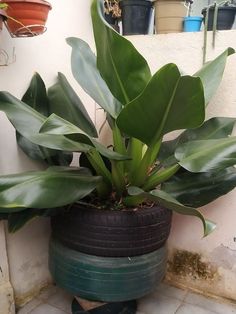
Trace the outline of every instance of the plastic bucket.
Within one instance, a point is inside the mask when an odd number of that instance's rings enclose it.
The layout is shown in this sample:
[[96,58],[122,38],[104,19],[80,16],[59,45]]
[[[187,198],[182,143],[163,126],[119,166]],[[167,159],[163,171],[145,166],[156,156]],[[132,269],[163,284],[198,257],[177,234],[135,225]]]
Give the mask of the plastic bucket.
[[196,32],[200,31],[203,18],[201,17],[197,17],[197,16],[195,17],[185,17],[184,20],[184,32]]
[[184,6],[184,2],[178,1],[156,1],[155,8],[155,18],[156,32],[159,33],[173,33],[182,32],[183,30],[183,20],[186,15],[188,9]]
[[120,6],[122,11],[122,23],[123,35],[131,35],[144,34],[148,34],[149,27],[152,9],[152,2],[148,0],[124,0],[120,2]]

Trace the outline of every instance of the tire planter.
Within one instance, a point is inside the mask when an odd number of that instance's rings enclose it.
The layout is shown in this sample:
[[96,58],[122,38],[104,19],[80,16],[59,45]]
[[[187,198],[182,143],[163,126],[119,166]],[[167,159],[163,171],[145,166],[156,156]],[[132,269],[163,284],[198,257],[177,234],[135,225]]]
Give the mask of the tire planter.
[[167,251],[165,246],[151,253],[135,257],[111,258],[100,257],[84,254],[68,248],[64,246],[57,241],[52,239],[50,244],[49,257],[49,268],[54,279],[58,285],[74,295],[78,295],[84,299],[109,302],[127,301],[139,298],[153,291],[157,285],[163,278],[165,274]]
[[47,20],[49,10],[51,10],[51,5],[47,1],[41,0],[6,0],[5,3],[9,5],[6,11],[9,17],[7,22],[7,26],[8,30],[13,37],[30,37],[35,36],[41,34],[45,31],[45,24]]
[[[220,7],[218,8],[217,25],[217,30],[227,30],[231,29],[234,23],[235,16],[236,12],[236,7],[230,7],[224,6],[226,7]],[[213,30],[214,9],[212,6],[209,11],[208,26],[207,30]],[[202,13],[204,17],[204,21],[205,21],[206,11],[206,9],[204,9],[203,8]]]
[[52,231],[52,237],[60,242],[69,248],[88,254],[107,257],[131,257],[146,254],[155,251],[164,245],[169,235],[171,226],[172,212],[168,209],[156,206],[149,208],[143,208],[137,211],[129,210],[122,211],[100,210],[88,208],[83,208],[75,206],[69,212],[62,215],[57,215],[51,219]]
[[122,25],[123,35],[129,35],[148,34],[151,16],[152,8],[152,2],[148,0],[123,0],[120,2],[120,6],[122,11]]

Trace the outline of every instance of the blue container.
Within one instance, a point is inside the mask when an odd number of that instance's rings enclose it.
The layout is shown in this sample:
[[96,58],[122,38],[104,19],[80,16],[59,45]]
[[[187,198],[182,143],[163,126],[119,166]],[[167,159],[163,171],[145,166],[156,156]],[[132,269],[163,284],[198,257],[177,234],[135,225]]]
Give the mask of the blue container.
[[196,16],[194,17],[185,17],[184,20],[184,32],[196,32],[200,31],[203,18],[203,17]]

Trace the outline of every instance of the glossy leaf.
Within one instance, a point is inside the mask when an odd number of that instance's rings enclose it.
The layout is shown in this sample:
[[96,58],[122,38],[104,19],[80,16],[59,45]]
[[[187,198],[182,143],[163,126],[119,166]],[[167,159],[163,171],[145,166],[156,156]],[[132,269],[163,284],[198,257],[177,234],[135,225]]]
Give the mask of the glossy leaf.
[[74,125],[73,124],[54,114],[52,114],[45,122],[42,126],[40,130],[41,133],[44,133],[56,135],[65,135],[76,134],[77,136],[78,141],[79,141],[86,144],[96,148],[102,155],[110,159],[121,160],[125,160],[129,159],[129,157],[124,155],[119,154],[112,150],[107,148],[103,145],[101,144]]
[[127,103],[138,96],[144,89],[151,77],[150,70],[146,61],[130,42],[113,30],[103,17],[103,0],[93,0],[91,10],[94,36],[97,50],[97,65],[102,77],[106,82],[113,95],[123,104]]
[[201,78],[203,85],[205,97],[205,100],[206,104],[207,104],[215,93],[222,79],[223,73],[225,68],[227,57],[234,53],[235,52],[233,48],[228,48],[220,55],[212,61],[207,62],[199,71],[194,74],[194,76],[197,76]]
[[127,134],[140,140],[149,145],[156,142],[165,134],[171,131],[180,129],[197,127],[203,123],[205,115],[205,109],[203,89],[200,79],[189,76],[181,76],[177,66],[173,64],[168,64],[163,67],[154,75],[142,94],[127,105],[122,111],[117,119],[117,123],[120,129]]
[[207,140],[191,141],[187,143],[180,145],[175,152],[175,156],[181,166],[191,172],[198,172],[219,171],[228,167],[232,166],[236,164],[236,137],[232,137],[228,138],[211,140]]
[[0,197],[0,211],[4,213],[11,213],[20,211],[24,208],[32,207],[35,208],[51,208],[63,206],[74,202],[84,197],[92,192],[100,181],[100,177],[88,175],[79,175],[78,171],[59,171],[50,169],[50,171],[34,172],[30,172],[20,175],[0,176],[0,184],[1,188]]
[[202,222],[204,230],[204,236],[206,236],[210,234],[216,227],[214,223],[209,220],[205,219],[201,213],[201,212],[194,208],[185,206],[172,197],[171,195],[161,190],[154,190],[149,192],[145,192],[141,189],[136,187],[130,187],[128,191],[130,195],[137,195],[144,196],[145,198],[153,201],[180,214],[194,216],[200,219]]
[[183,204],[187,206],[196,207],[200,207],[205,205],[213,201],[219,197],[231,191],[236,185],[236,169],[232,167],[214,173],[214,172],[194,174],[186,171],[184,172],[180,172],[162,185],[162,189]]
[[19,212],[12,213],[8,215],[8,231],[11,233],[13,233],[19,230],[20,229],[30,221],[39,216],[40,216],[40,210],[27,208],[29,209],[27,209]]
[[7,219],[8,221],[8,232],[13,233],[17,232],[20,229],[32,220],[37,217],[49,217],[57,214],[63,210],[63,206],[62,208],[38,209],[30,208],[28,208],[23,210],[19,212],[16,212],[9,214]]
[[170,141],[163,142],[158,156],[158,159],[162,161],[165,166],[169,165],[170,161],[175,161],[177,160],[172,158],[168,160],[166,159],[172,157],[177,147],[182,144],[189,141],[196,140],[216,139],[223,138],[227,137],[232,134],[236,119],[235,118],[221,117],[216,117],[210,119],[205,122],[199,127],[195,129],[190,129],[186,130],[182,133],[175,139]]
[[44,146],[50,148],[60,150],[71,151],[88,152],[91,147],[85,144],[82,144],[69,139],[62,135],[58,135],[40,134],[38,133],[42,125],[46,121],[46,117],[45,117],[10,94],[6,92],[0,92],[0,110],[5,112],[8,118],[18,132],[32,142],[36,144]]
[[[69,165],[72,160],[72,153],[66,153],[56,150],[49,149],[35,144],[30,141],[19,133],[16,131],[16,136],[18,145],[19,145],[26,155],[33,159],[43,161],[50,165],[54,164],[63,165]],[[22,101],[46,117],[50,114],[49,103],[46,88],[44,83],[42,79],[38,73],[35,73],[31,80],[30,84],[27,90],[22,99]]]
[[[114,97],[99,72],[96,65],[96,57],[90,48],[88,44],[81,39],[72,37],[67,39],[67,43],[72,47],[71,64],[72,72],[75,78],[80,85],[85,91],[88,94],[107,112],[114,118],[116,118],[120,111],[122,106]],[[68,119],[67,120],[74,122]]]
[[38,73],[35,73],[32,78],[29,86],[22,98],[22,101],[40,113],[45,116],[49,116],[50,114],[48,96],[47,98],[47,93],[45,85],[41,77]]
[[[97,137],[97,132],[95,127],[86,110],[79,97],[70,85],[65,76],[61,72],[58,75],[58,80],[56,84],[49,88],[48,95],[50,103],[50,111],[67,120],[74,124],[91,136]],[[80,73],[81,76],[85,74]]]
[[45,161],[48,165],[58,165],[65,166],[70,164],[72,160],[73,156],[72,153],[47,148],[33,143],[26,138],[22,136],[17,132],[16,136],[18,144],[27,156],[35,160]]

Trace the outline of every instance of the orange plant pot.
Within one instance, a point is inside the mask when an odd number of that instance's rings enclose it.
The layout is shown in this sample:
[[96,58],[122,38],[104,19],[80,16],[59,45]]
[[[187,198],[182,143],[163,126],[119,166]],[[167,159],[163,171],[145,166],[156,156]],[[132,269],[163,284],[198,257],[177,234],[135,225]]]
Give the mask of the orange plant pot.
[[8,7],[6,11],[7,13],[8,19],[6,23],[8,29],[10,33],[13,37],[26,37],[35,36],[41,34],[45,31],[45,26],[48,16],[49,10],[51,10],[51,4],[46,1],[42,0],[4,0],[5,3],[7,3]]

